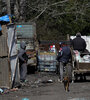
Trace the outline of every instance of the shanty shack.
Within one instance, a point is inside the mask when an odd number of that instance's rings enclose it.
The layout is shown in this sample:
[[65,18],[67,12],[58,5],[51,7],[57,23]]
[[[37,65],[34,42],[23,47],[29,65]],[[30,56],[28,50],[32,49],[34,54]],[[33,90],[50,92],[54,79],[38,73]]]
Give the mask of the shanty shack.
[[15,33],[15,25],[12,23],[10,23],[9,18],[9,17],[10,16],[6,15],[1,17],[0,18],[1,29],[0,34],[1,32],[0,37],[0,88],[3,87],[8,88],[12,88],[15,81],[18,82],[19,82],[19,73],[18,62],[17,55],[16,44],[15,40],[16,42]]

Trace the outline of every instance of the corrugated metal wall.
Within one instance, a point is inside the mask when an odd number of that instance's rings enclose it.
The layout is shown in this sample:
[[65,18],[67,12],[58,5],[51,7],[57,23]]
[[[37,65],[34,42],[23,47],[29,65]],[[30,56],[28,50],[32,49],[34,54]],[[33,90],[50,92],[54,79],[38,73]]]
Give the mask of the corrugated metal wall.
[[14,24],[9,24],[7,27],[8,32],[7,30],[8,34],[8,41],[9,55],[10,64],[11,74],[11,80],[12,84],[11,82],[12,86],[15,82],[20,82],[19,68],[18,63],[17,51],[16,44],[16,36],[15,38],[16,34],[15,36],[16,32],[15,29],[16,29]]

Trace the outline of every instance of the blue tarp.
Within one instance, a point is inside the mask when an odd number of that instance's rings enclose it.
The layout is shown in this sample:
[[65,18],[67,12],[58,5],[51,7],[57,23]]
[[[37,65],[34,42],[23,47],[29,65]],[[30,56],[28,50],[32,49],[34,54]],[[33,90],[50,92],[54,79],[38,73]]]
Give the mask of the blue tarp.
[[0,17],[0,21],[10,22],[9,17],[10,16],[7,15]]

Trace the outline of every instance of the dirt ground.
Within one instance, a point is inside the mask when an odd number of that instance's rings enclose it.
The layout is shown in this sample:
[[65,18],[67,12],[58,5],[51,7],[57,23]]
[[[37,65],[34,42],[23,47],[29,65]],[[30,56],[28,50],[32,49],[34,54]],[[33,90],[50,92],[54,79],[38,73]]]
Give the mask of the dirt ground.
[[71,83],[70,86],[70,90],[69,92],[65,92],[63,83],[58,82],[58,75],[56,73],[46,72],[38,72],[34,74],[31,74],[27,75],[28,82],[27,82],[20,87],[22,88],[20,88],[16,91],[12,91],[6,94],[0,95],[0,100],[90,100],[90,76],[87,77],[88,81],[78,81],[74,83]]

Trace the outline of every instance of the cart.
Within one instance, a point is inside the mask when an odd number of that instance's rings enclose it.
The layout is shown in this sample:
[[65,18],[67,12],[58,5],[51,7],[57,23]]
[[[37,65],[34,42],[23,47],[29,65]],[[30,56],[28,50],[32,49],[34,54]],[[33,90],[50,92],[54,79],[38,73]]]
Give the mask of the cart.
[[81,53],[77,51],[73,51],[72,58],[73,58],[72,61],[73,70],[72,71],[72,82],[74,82],[74,81],[79,79],[77,78],[83,78],[81,79],[86,80],[86,74],[87,76],[90,72],[90,53]]

